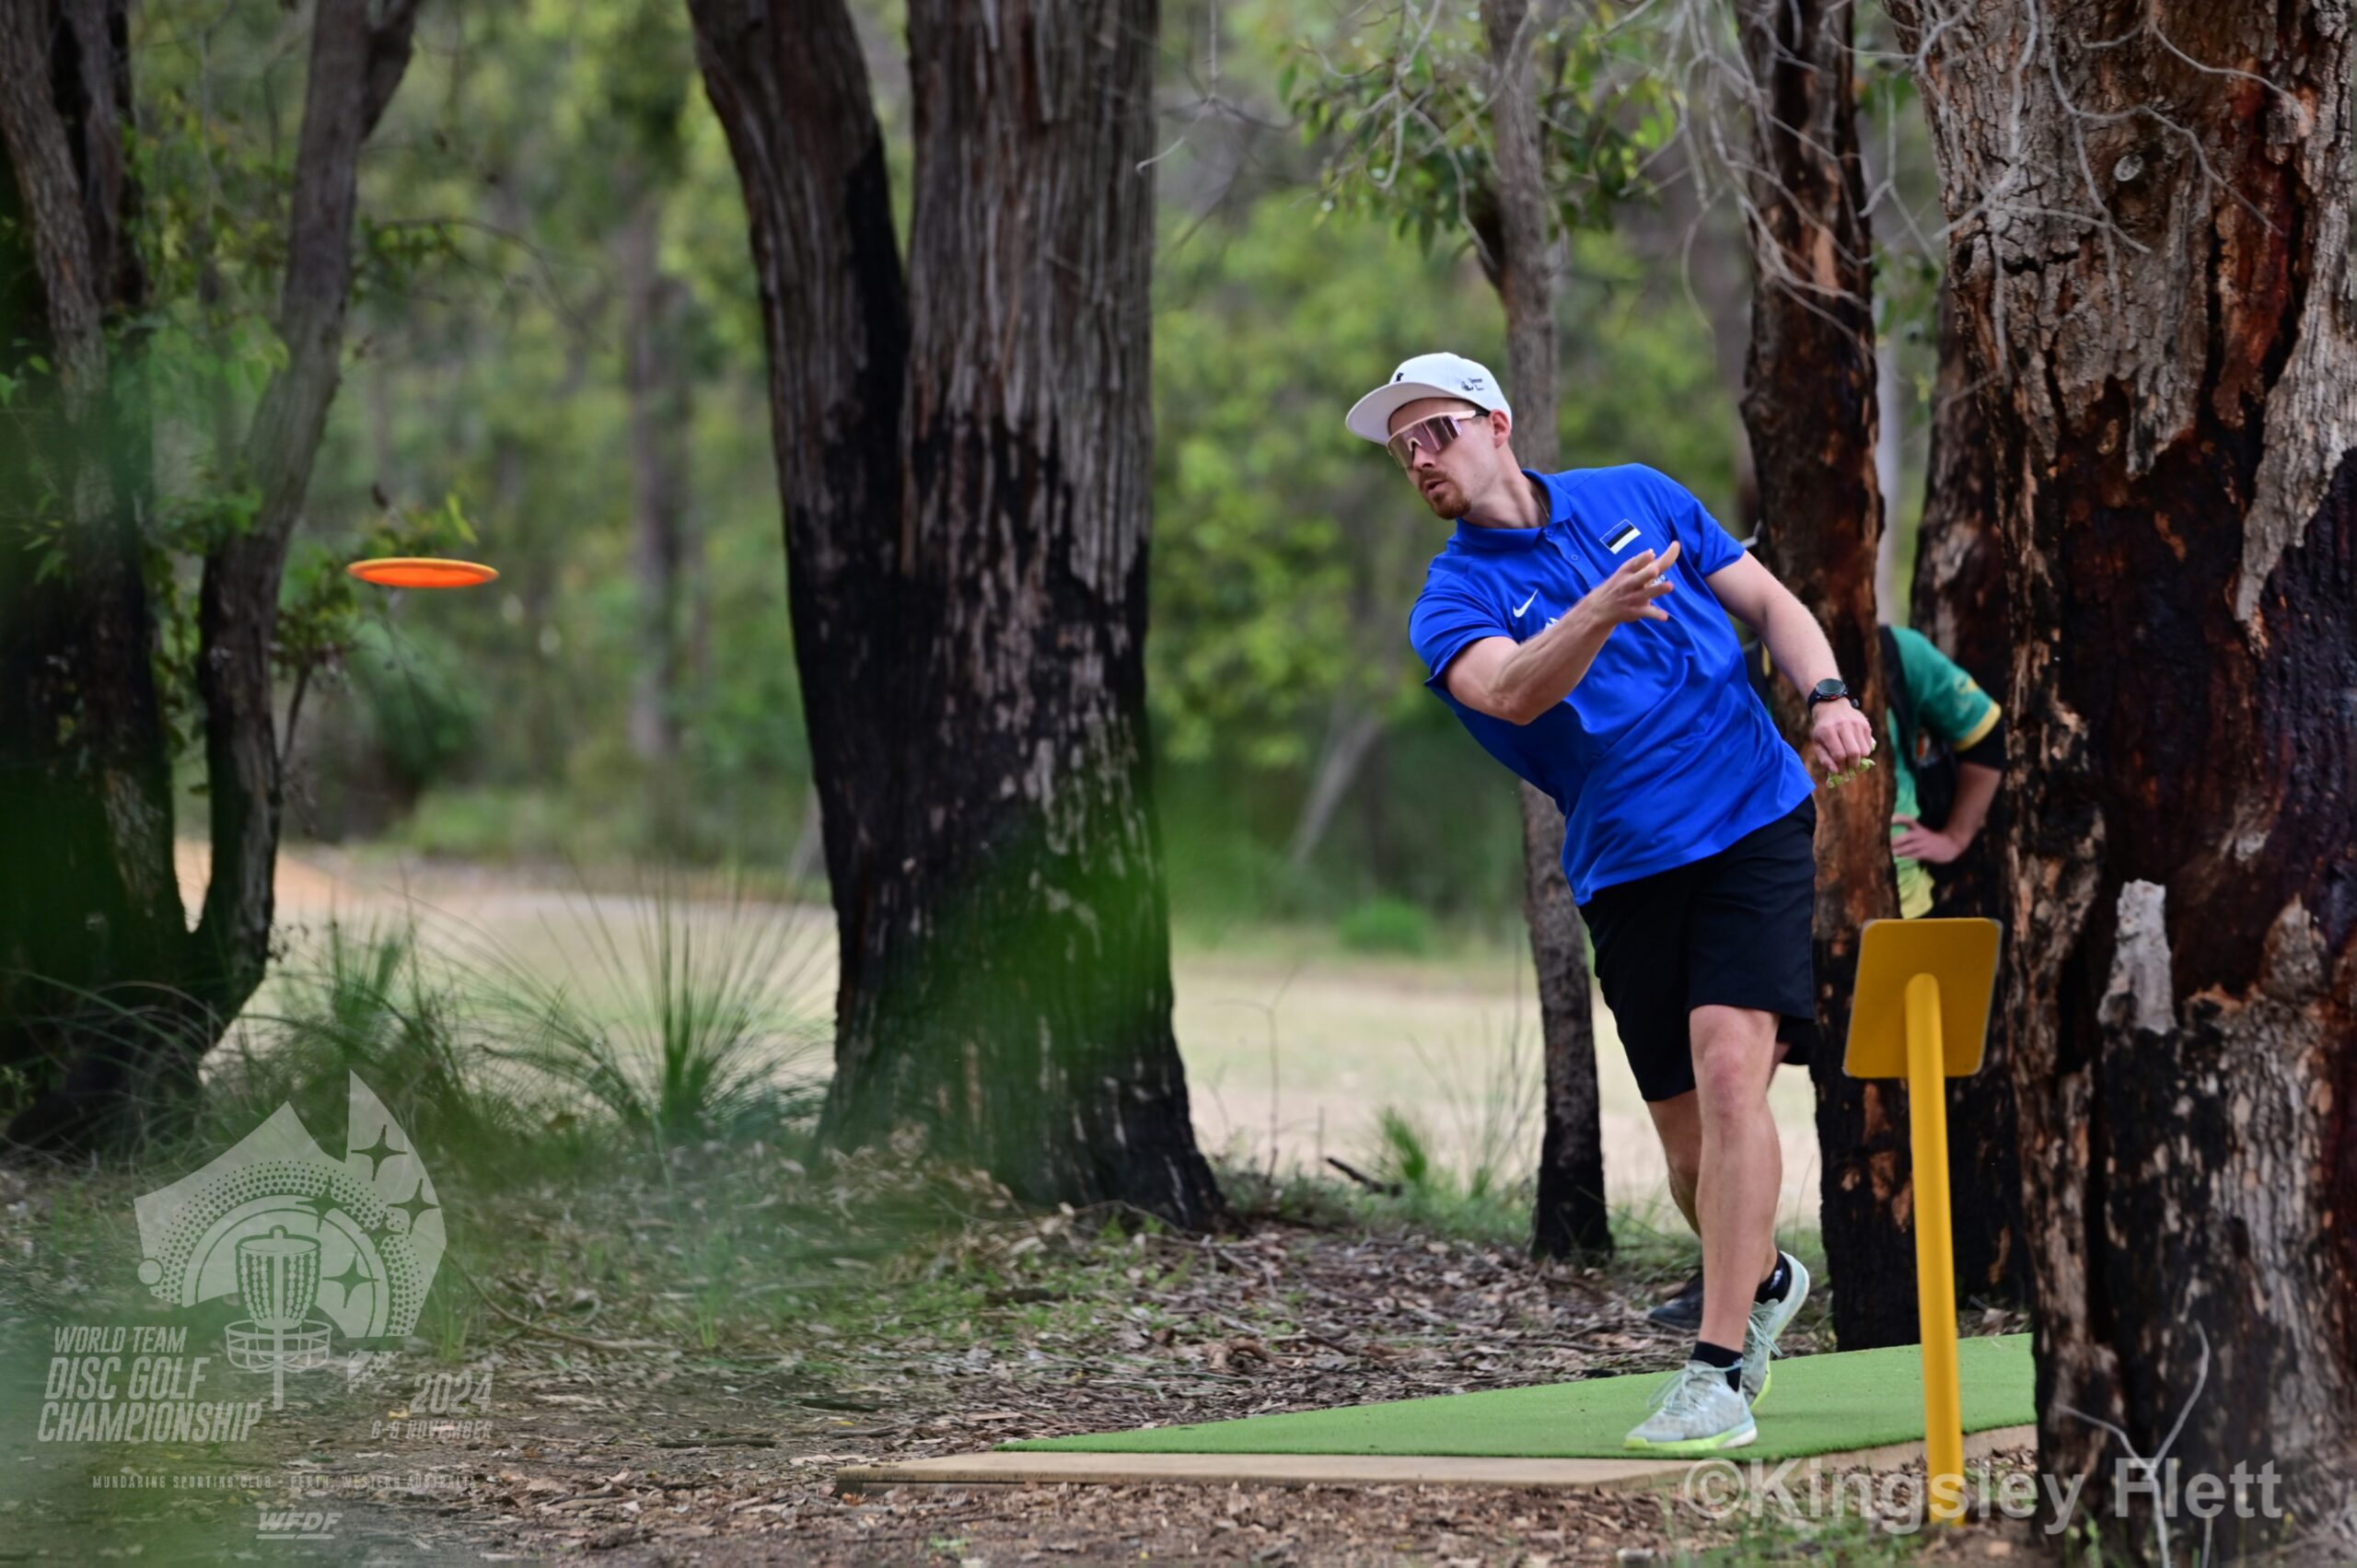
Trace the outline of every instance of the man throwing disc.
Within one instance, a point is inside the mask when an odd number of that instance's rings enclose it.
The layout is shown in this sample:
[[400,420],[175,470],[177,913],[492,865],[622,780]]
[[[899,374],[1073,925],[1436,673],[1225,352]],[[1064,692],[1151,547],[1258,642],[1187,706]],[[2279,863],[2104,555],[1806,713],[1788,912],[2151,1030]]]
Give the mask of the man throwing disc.
[[1755,629],[1785,675],[1808,695],[1814,756],[1829,773],[1852,767],[1875,750],[1874,735],[1813,616],[1676,482],[1639,464],[1542,474],[1521,468],[1511,449],[1512,412],[1495,378],[1481,365],[1445,352],[1412,357],[1349,412],[1351,432],[1387,447],[1433,514],[1456,523],[1411,613],[1410,638],[1429,669],[1428,685],[1491,755],[1552,798],[1565,815],[1564,873],[1593,936],[1599,982],[1666,1154],[1674,1198],[1701,1239],[1705,1296],[1698,1343],[1628,1446],[1681,1454],[1737,1446],[1754,1440],[1753,1405],[1766,1392],[1774,1342],[1807,1295],[1807,1272],[1773,1242],[1782,1153],[1766,1099],[1781,1016],[1813,1022],[1814,784],[1749,685],[1727,611]]

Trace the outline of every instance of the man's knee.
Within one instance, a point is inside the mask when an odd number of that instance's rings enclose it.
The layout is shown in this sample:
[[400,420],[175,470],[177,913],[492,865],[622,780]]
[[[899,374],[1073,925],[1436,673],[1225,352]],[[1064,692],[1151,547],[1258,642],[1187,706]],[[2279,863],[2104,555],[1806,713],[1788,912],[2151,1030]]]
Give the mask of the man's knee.
[[1693,1061],[1699,1100],[1706,1112],[1741,1106],[1762,1097],[1775,1061],[1776,1015],[1749,1009],[1711,1006],[1695,1009],[1690,1016]]

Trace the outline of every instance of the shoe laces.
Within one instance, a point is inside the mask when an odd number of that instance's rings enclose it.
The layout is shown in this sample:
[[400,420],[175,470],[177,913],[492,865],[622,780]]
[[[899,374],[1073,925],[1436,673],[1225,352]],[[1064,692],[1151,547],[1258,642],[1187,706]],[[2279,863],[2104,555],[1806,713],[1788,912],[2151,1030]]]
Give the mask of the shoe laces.
[[1700,1363],[1689,1362],[1655,1391],[1649,1403],[1649,1409],[1675,1416],[1698,1413],[1703,1400],[1711,1396],[1713,1381],[1722,1388],[1725,1387],[1724,1371]]

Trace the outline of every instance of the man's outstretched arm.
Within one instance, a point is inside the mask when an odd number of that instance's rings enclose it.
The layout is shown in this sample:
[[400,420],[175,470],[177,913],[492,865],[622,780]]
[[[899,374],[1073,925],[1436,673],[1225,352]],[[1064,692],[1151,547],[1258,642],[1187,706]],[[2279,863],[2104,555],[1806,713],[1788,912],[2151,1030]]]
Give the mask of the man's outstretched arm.
[[1464,705],[1518,725],[1528,724],[1563,700],[1584,679],[1606,640],[1619,626],[1636,620],[1667,621],[1669,613],[1653,601],[1673,590],[1675,583],[1666,575],[1677,561],[1681,547],[1675,540],[1657,561],[1650,550],[1625,563],[1550,627],[1521,644],[1504,636],[1486,637],[1467,645],[1448,665],[1444,676],[1449,694]]

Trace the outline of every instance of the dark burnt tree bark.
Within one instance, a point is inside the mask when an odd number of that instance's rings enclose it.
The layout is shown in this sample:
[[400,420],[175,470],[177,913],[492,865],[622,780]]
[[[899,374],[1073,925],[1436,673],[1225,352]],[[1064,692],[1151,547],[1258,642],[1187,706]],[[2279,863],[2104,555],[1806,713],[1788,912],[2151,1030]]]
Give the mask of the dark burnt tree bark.
[[[1509,395],[1515,412],[1513,447],[1524,464],[1544,472],[1557,468],[1559,349],[1554,310],[1556,265],[1550,201],[1543,180],[1536,49],[1544,27],[1543,0],[1482,0],[1481,16],[1492,76],[1489,99],[1493,156],[1491,180],[1476,203],[1476,237],[1485,269],[1504,306],[1507,327]],[[1583,927],[1561,863],[1565,820],[1551,799],[1526,783],[1518,786],[1525,869],[1525,908],[1539,1000],[1545,1086],[1532,1245],[1536,1254],[1556,1257],[1612,1247],[1605,1194],[1590,982]]]
[[294,168],[277,329],[287,358],[266,387],[238,457],[261,500],[250,522],[209,544],[198,599],[197,686],[203,714],[213,869],[197,926],[188,931],[173,872],[169,745],[152,666],[157,615],[143,577],[140,524],[152,491],[137,333],[126,321],[145,296],[126,221],[138,198],[123,157],[131,89],[123,0],[62,0],[0,6],[0,128],[27,251],[19,323],[58,371],[32,380],[31,414],[7,460],[27,483],[9,487],[19,499],[54,494],[64,570],[37,581],[18,540],[0,559],[0,854],[12,867],[0,912],[0,1062],[28,1072],[38,1093],[9,1128],[14,1140],[52,1146],[118,1140],[137,1132],[149,1091],[192,1087],[196,1063],[257,986],[266,965],[282,794],[269,663],[281,571],[336,382],[351,280],[356,155],[406,68],[416,0],[327,0],[318,7]]
[[[186,935],[172,861],[171,799],[136,515],[151,488],[134,385],[111,380],[107,330],[146,306],[146,283],[129,233],[136,201],[122,146],[130,110],[122,5],[14,5],[0,10],[0,121],[9,168],[0,237],[0,276],[7,289],[6,372],[26,385],[15,417],[0,422],[7,538],[0,540],[0,862],[10,869],[0,880],[0,1061],[51,1087],[62,1063],[88,1046],[119,984],[180,976]],[[43,582],[39,540],[54,528],[59,570]],[[46,377],[27,363],[38,356],[55,367]]]
[[756,0],[691,0],[701,63],[745,186],[766,321],[796,635],[842,953],[835,1068],[822,1131],[852,1145],[914,1122],[946,1154],[977,1161],[1028,1200],[1124,1202],[1191,1225],[1213,1216],[1220,1196],[1195,1144],[1171,1018],[1166,890],[1149,785],[1144,679],[1150,412],[1148,366],[1154,6],[914,4],[909,28],[915,121],[915,192],[907,283],[894,246],[883,154],[855,33],[839,0],[772,7]]
[[[1894,6],[1918,60],[1952,231],[1949,272],[1984,395],[2013,624],[2006,988],[2035,1303],[2042,1469],[2107,1478],[2121,1448],[2170,1453],[2189,1474],[2275,1462],[2289,1520],[2219,1516],[2214,1551],[2230,1559],[2293,1535],[2295,1561],[2345,1560],[2357,1547],[2346,1476],[2357,1416],[2357,345],[2349,294],[2352,34],[2339,7],[1973,4]],[[2156,1556],[2156,1520],[2140,1507],[2124,1542]]]
[[[1910,599],[1910,621],[1992,693],[2004,692],[2010,651],[2003,563],[1996,535],[1994,472],[1976,382],[1947,289],[1943,287],[1926,488]],[[1956,1279],[1961,1301],[2015,1302],[2025,1299],[2028,1279],[2022,1242],[2018,1135],[2002,1031],[1992,1031],[1980,1074],[1951,1082],[1947,1092]],[[2002,788],[1981,832],[1966,853],[1946,865],[1933,866],[1934,915],[1999,916],[1998,851],[2008,830],[2010,804]]]
[[[1880,729],[1885,708],[1873,584],[1883,507],[1876,476],[1877,371],[1871,310],[1872,269],[1855,124],[1851,48],[1852,7],[1839,0],[1739,0],[1737,13],[1755,133],[1747,180],[1756,287],[1743,411],[1761,491],[1761,559],[1820,621],[1840,669]],[[1840,1067],[1861,926],[1898,912],[1889,835],[1893,761],[1880,747],[1875,767],[1838,789],[1818,791],[1818,885],[1814,934],[1817,1014],[1811,1063],[1822,1165],[1822,1221],[1837,1338],[1844,1350],[1913,1342],[1917,1336],[1905,1102],[1898,1085],[1852,1080]],[[1805,706],[1788,680],[1776,680],[1771,703],[1787,735],[1802,742],[1808,733]]]

